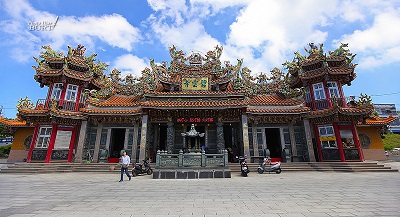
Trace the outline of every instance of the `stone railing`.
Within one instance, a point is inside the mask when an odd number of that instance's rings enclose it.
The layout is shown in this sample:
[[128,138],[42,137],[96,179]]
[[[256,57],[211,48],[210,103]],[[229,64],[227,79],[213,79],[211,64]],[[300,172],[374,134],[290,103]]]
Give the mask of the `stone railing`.
[[184,153],[181,149],[178,154],[169,154],[165,151],[158,150],[156,157],[156,167],[166,167],[179,168],[202,167],[228,167],[228,154],[227,150],[222,150],[220,154],[206,154],[204,150],[200,153]]

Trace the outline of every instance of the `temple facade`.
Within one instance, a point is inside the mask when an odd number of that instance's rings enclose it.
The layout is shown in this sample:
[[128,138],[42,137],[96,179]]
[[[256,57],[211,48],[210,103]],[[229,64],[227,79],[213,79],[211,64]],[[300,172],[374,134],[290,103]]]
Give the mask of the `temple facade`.
[[[37,63],[34,79],[43,87],[48,87],[48,94],[34,104],[27,99],[21,99],[18,106],[18,117],[15,124],[16,128],[29,127],[32,131],[30,140],[25,142],[25,159],[29,162],[117,162],[122,148],[138,162],[146,158],[155,159],[155,153],[162,149],[169,153],[194,152],[218,153],[226,149],[231,160],[234,156],[245,155],[254,160],[269,154],[273,160],[286,161],[364,161],[363,148],[357,126],[373,125],[380,126],[394,120],[390,119],[371,121],[373,107],[368,96],[360,95],[358,100],[345,97],[342,87],[350,84],[356,78],[354,57],[343,43],[336,51],[325,53],[322,45],[317,46],[310,43],[305,55],[296,52],[292,61],[286,61],[283,65],[285,72],[277,68],[272,69],[270,77],[263,73],[253,77],[249,68],[242,66],[243,60],[239,59],[236,63],[219,60],[223,49],[219,46],[205,54],[197,52],[185,53],[174,46],[169,48],[171,60],[158,63],[150,59],[150,67],[143,70],[140,77],[127,76],[122,79],[120,70],[114,69],[107,75],[107,65],[96,59],[97,54],[85,55],[85,47],[80,45],[76,48],[68,47],[68,55],[54,51],[50,46],[43,46],[43,50],[38,57],[34,57]],[[367,156],[384,155],[382,147],[377,152]]]

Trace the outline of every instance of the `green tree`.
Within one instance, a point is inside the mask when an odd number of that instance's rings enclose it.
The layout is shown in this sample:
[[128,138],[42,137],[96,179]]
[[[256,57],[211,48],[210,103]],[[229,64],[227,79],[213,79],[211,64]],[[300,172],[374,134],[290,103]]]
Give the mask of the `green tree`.
[[395,134],[390,132],[386,134],[384,134],[383,142],[385,151],[386,150],[393,150],[395,148],[400,148],[400,134]]

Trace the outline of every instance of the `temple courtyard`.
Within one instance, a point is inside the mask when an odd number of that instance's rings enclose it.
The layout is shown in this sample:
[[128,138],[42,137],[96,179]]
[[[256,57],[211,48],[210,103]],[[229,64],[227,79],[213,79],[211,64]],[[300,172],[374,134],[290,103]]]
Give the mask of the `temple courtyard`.
[[400,172],[365,172],[361,173],[331,172],[283,172],[279,174],[258,174],[254,171],[249,173],[249,177],[243,177],[233,172],[232,178],[220,179],[197,179],[183,180],[153,179],[147,175],[135,177],[129,182],[125,175],[123,182],[119,183],[119,174],[114,173],[110,174],[79,173],[31,174],[0,174],[0,216],[53,216],[57,217],[68,216],[216,216],[314,216],[318,217],[327,216],[400,216]]

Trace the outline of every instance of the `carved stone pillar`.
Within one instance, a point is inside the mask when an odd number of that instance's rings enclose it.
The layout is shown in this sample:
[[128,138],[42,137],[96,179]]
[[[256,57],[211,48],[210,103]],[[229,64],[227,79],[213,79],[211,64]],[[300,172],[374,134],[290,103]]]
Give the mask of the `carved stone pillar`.
[[253,142],[254,156],[259,156],[259,151],[257,133],[258,133],[257,130],[258,129],[257,124],[258,124],[256,120],[253,124],[252,131],[253,132],[252,137]]
[[242,114],[242,126],[243,138],[244,154],[245,155],[247,155],[247,157],[250,157],[249,141],[248,132],[248,119],[246,114]]
[[75,162],[81,163],[82,161],[83,150],[86,133],[87,127],[87,121],[82,121],[80,128],[80,130],[77,147],[75,157],[74,163]]
[[131,160],[136,163],[137,151],[138,141],[139,131],[139,127],[137,122],[135,122],[134,125],[134,134],[132,147],[132,151]]
[[294,130],[293,123],[289,123],[289,130],[290,142],[292,151],[292,155],[296,156],[298,155],[297,150],[296,142],[295,139],[295,135]]
[[219,121],[217,124],[217,146],[218,150],[224,150],[225,148],[225,144],[223,128],[223,123]]
[[103,124],[101,123],[99,123],[97,129],[95,144],[94,152],[93,157],[93,162],[98,162],[99,149],[100,147],[101,134],[103,126]]
[[106,149],[109,153],[109,149],[111,140],[111,135],[112,129],[110,128],[108,128],[107,133]]
[[304,119],[303,122],[304,122],[304,126],[306,137],[307,144],[309,156],[310,162],[316,162],[313,146],[311,133],[309,120],[308,119]]
[[127,150],[128,148],[129,133],[129,128],[127,128],[125,129],[124,144],[124,150]]
[[[189,149],[189,147],[187,143],[187,137],[185,136],[183,136],[183,142],[184,146],[183,144],[184,148],[185,149]],[[184,134],[186,134],[187,130],[187,128],[188,127],[184,126],[183,131]]]
[[174,124],[172,122],[168,122],[167,125],[167,146],[166,148],[168,153],[173,153],[174,145]]
[[205,129],[205,138],[204,136],[205,140],[205,147],[208,147],[208,127],[206,124]]
[[142,116],[142,120],[141,135],[140,145],[139,156],[139,162],[142,162],[146,157],[146,152],[145,154],[146,149],[147,137],[148,119],[148,115],[147,114]]

